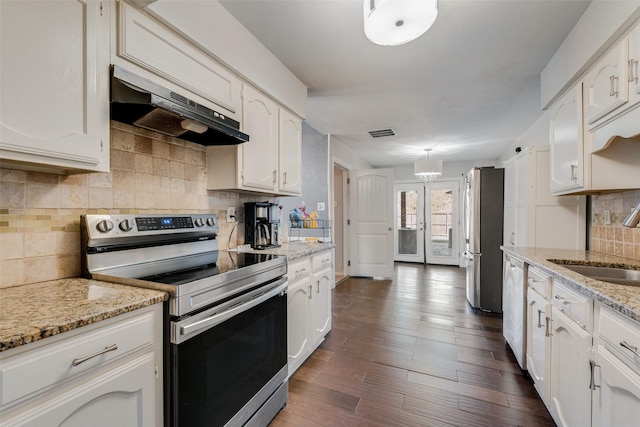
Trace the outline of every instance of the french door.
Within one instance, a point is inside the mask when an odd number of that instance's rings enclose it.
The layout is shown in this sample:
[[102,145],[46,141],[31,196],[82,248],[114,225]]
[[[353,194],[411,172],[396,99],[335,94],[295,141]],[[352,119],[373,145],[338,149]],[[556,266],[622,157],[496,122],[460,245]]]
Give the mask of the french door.
[[426,263],[431,264],[459,265],[460,259],[460,179],[455,178],[425,184],[421,182],[395,184],[394,189],[394,222],[395,234],[394,242],[395,250],[394,259],[398,261]]
[[459,265],[460,227],[460,179],[438,181],[425,184],[425,204],[426,218],[425,235],[426,259],[428,264]]
[[394,240],[395,252],[394,260],[398,261],[424,263],[424,183],[407,183],[394,185],[394,216],[395,238]]

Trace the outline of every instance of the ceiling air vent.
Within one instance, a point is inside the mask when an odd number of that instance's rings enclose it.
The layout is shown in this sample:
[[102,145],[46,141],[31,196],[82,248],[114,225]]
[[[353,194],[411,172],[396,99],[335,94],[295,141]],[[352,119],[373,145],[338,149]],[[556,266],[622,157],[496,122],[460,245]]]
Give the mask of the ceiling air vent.
[[396,135],[394,131],[395,130],[388,128],[390,129],[383,129],[371,131],[367,132],[369,133],[371,137],[376,138],[392,136]]

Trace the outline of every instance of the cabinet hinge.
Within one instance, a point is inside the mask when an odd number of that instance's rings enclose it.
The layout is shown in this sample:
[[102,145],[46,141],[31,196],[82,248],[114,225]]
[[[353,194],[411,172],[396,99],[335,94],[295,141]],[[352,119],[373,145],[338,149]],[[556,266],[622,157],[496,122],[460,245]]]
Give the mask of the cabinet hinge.
[[347,263],[348,266],[352,265],[350,264],[350,260],[348,260]]
[[104,144],[102,138],[100,141],[100,151],[103,152],[104,150]]
[[347,184],[350,184],[350,178],[347,178]]
[[347,219],[347,225],[350,225],[351,224],[350,219]]
[[159,377],[158,365],[157,364],[153,365],[155,366],[155,378],[158,379]]
[[100,8],[99,6],[100,13],[101,18],[103,15],[103,6],[102,2],[100,2]]

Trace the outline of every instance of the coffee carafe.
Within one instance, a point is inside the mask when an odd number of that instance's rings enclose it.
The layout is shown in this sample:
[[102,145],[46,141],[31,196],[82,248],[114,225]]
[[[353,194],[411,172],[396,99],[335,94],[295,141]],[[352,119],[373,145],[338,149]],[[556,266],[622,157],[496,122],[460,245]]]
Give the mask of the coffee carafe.
[[280,246],[278,232],[277,224],[271,220],[271,211],[273,207],[278,205],[267,202],[253,202],[249,203],[245,203],[245,243],[250,244],[253,249],[265,249]]

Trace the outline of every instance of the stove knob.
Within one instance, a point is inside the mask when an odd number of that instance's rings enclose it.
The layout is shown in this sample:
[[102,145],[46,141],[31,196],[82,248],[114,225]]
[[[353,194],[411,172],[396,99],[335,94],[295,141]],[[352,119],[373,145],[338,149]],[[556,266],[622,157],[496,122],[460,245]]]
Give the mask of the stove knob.
[[112,230],[114,226],[113,222],[107,219],[104,219],[99,222],[96,227],[98,231],[103,232],[101,233],[106,233]]
[[195,221],[195,225],[198,227],[202,227],[204,224],[204,222],[202,218],[196,218]]
[[119,227],[121,231],[127,232],[133,229],[133,221],[128,219],[126,219],[121,222],[120,221]]
[[208,226],[214,226],[215,224],[214,218],[210,217],[211,218],[207,218],[206,222]]

